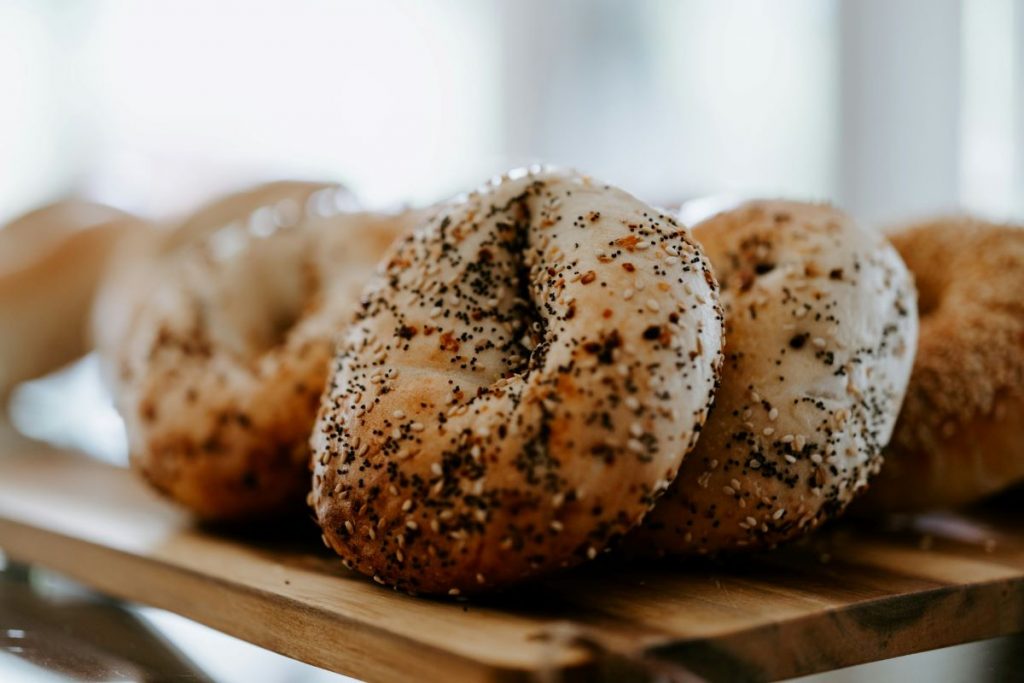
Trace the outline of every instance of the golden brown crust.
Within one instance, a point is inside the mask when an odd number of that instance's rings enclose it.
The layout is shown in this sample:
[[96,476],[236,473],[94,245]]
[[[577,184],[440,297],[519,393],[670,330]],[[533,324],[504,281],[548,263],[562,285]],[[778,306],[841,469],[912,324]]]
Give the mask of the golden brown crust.
[[349,331],[323,403],[312,441],[316,461],[312,502],[327,542],[349,565],[379,582],[412,592],[457,594],[485,590],[592,558],[640,520],[674,476],[685,453],[692,447],[713,393],[720,359],[722,324],[715,281],[699,247],[674,221],[623,192],[574,174],[541,172],[506,179],[449,206],[388,255],[384,277],[368,290],[361,318]]
[[696,449],[686,460],[675,483],[631,539],[630,548],[642,553],[706,553],[772,545],[806,532],[843,509],[881,463],[880,450],[890,437],[910,371],[917,330],[912,280],[894,250],[879,236],[864,232],[839,210],[823,205],[778,201],[748,203],[695,226],[694,234],[704,247],[721,285],[727,337],[721,387]]
[[334,336],[356,311],[360,290],[385,247],[408,226],[405,216],[366,214],[305,215],[278,222],[258,213],[176,247],[150,263],[152,281],[131,318],[115,359],[118,405],[126,421],[133,465],[157,488],[207,519],[243,519],[299,508],[309,485],[307,443],[333,350]]
[[917,279],[920,301],[921,329],[918,350],[907,396],[890,446],[886,450],[886,465],[873,481],[863,509],[907,510],[964,505],[1024,480],[1024,230],[1016,226],[996,225],[968,217],[950,217],[912,225],[891,235],[891,240]]

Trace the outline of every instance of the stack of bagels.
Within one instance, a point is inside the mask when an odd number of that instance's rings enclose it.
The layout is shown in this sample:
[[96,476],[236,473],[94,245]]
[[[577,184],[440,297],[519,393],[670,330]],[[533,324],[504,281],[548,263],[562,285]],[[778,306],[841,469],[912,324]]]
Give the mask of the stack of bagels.
[[887,236],[866,230],[832,206],[789,201],[749,201],[691,227],[615,187],[568,170],[534,169],[510,173],[456,199],[424,209],[389,213],[361,210],[343,187],[277,182],[208,205],[172,231],[141,228],[119,241],[93,309],[92,330],[128,432],[132,463],[154,487],[205,518],[246,522],[311,505],[326,542],[348,566],[382,584],[413,593],[458,595],[494,589],[589,560],[613,548],[648,556],[721,553],[769,547],[804,534],[842,512],[856,498],[863,509],[893,511],[969,503],[1024,479],[1024,304],[1024,231],[964,218],[921,224]]

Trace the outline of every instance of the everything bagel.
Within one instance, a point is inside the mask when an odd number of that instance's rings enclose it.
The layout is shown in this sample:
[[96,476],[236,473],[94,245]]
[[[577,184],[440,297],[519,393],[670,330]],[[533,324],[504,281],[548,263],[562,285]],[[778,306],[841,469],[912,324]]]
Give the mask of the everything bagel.
[[704,553],[768,546],[802,534],[843,510],[881,465],[881,450],[890,437],[907,385],[917,340],[917,318],[913,282],[897,252],[880,236],[863,230],[843,213],[829,206],[783,201],[752,202],[710,218],[693,228],[721,285],[727,324],[727,341],[721,386],[697,447],[685,461],[674,484],[631,540],[631,547],[650,554]]
[[359,292],[386,246],[407,226],[410,216],[301,211],[283,214],[258,210],[202,237],[196,237],[151,262],[152,280],[117,347],[116,368],[117,404],[126,421],[132,463],[157,488],[206,519],[246,519],[300,506],[309,486],[308,439],[324,384],[337,330],[342,329],[358,306]]
[[619,190],[567,172],[532,172],[504,178],[448,206],[392,250],[337,358],[312,438],[315,466],[311,501],[327,542],[350,566],[382,583],[412,592],[457,594],[488,589],[591,558],[638,523],[673,479],[685,454],[693,447],[712,398],[721,358],[723,324],[715,281],[700,248],[675,221]]

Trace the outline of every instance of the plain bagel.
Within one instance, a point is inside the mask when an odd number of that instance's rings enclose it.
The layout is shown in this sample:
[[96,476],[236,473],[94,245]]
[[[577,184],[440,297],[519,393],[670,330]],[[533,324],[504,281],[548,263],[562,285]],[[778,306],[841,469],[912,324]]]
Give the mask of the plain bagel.
[[693,228],[721,285],[727,324],[727,341],[721,386],[695,451],[687,458],[675,483],[631,540],[631,548],[650,554],[704,553],[772,545],[808,531],[843,510],[881,464],[881,449],[889,440],[906,387],[916,345],[917,320],[913,282],[895,250],[879,235],[862,230],[847,216],[830,206],[781,201],[751,202],[711,218]]
[[908,511],[968,504],[1024,480],[1024,230],[1018,226],[992,224],[968,217],[952,217],[911,225],[891,235],[891,239],[917,280],[921,326],[916,358],[907,395],[882,471],[874,480],[864,502],[864,509]]
[[506,177],[450,205],[388,254],[383,275],[367,292],[363,310],[342,345],[313,436],[315,468],[312,502],[327,542],[350,566],[382,583],[412,592],[457,594],[488,589],[590,559],[638,523],[672,481],[685,454],[693,447],[712,397],[721,360],[722,322],[715,281],[699,247],[676,222],[622,191],[572,173],[538,171]]
[[153,280],[129,321],[124,341],[119,342],[116,363],[117,404],[127,424],[132,463],[154,486],[206,519],[245,519],[300,507],[309,484],[308,439],[324,384],[335,337],[358,307],[359,294],[386,246],[414,220],[409,216],[335,212],[327,215],[307,212],[284,215],[256,211],[152,261]]

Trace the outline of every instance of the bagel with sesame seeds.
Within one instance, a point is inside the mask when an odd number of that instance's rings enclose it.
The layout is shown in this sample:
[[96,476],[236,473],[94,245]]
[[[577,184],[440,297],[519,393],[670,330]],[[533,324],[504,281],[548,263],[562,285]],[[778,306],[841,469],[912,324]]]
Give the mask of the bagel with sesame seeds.
[[917,280],[921,325],[918,349],[907,395],[891,442],[885,452],[886,462],[863,501],[862,511],[910,511],[959,506],[974,502],[1024,480],[1024,236],[1021,226],[993,224],[963,215],[922,222],[894,232],[889,237]]
[[675,475],[686,453],[693,447],[715,390],[721,357],[723,325],[715,281],[699,246],[677,222],[620,190],[568,171],[533,170],[511,174],[445,207],[389,253],[380,276],[365,292],[363,309],[341,345],[312,437],[315,464],[311,501],[326,541],[349,566],[381,583],[414,593],[459,595],[495,588],[592,558],[640,521]]
[[149,263],[150,280],[117,346],[115,384],[116,403],[126,422],[132,464],[152,485],[199,516],[210,520],[243,520],[301,508],[309,486],[309,439],[334,346],[334,337],[357,310],[360,292],[386,246],[408,226],[410,215],[325,212],[296,208],[297,212],[256,211],[183,242]]
[[646,554],[699,554],[770,546],[807,532],[843,510],[881,465],[881,450],[890,438],[907,385],[917,340],[916,298],[912,279],[896,251],[879,235],[863,230],[842,212],[829,206],[787,201],[756,201],[722,213],[694,226],[694,236],[703,246],[721,286],[727,339],[721,385],[697,446],[684,463],[674,484],[629,541],[628,548]]

